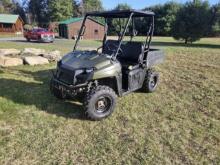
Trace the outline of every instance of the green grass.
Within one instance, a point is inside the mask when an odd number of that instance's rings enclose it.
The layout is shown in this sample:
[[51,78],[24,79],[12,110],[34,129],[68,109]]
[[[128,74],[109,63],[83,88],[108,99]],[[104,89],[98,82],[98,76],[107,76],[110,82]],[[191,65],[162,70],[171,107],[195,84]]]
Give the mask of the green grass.
[[[61,54],[65,54],[73,50],[74,45],[75,41],[73,40],[66,40],[62,39],[60,40],[56,40],[53,44],[49,43],[44,43],[34,42],[27,42],[24,40],[18,40],[20,39],[13,41],[7,41],[1,42],[0,40],[0,49],[3,48],[13,48],[11,47],[22,50],[25,48],[39,48],[49,50],[59,50],[63,53]],[[98,46],[102,43],[99,41],[94,41],[86,40],[81,42],[83,43],[78,45],[83,49],[94,47]]]
[[[0,69],[0,164],[216,164],[220,164],[220,49],[220,38],[208,38],[186,47],[181,43],[176,42],[170,38],[154,38],[154,45],[164,49],[167,57],[165,62],[156,68],[160,72],[161,78],[158,90],[152,94],[148,94],[137,92],[118,99],[117,107],[113,115],[108,119],[98,122],[93,122],[86,119],[83,113],[83,108],[79,102],[63,101],[58,100],[50,94],[48,85],[51,75],[50,70],[55,68],[55,64],[31,67],[26,66],[4,69]],[[50,50],[57,49],[65,53],[72,50],[73,41],[64,41],[58,41],[53,44],[44,44],[16,42],[0,42],[0,48],[17,48],[22,49],[28,47],[44,48]],[[83,41],[84,45],[89,43],[91,47],[99,42]]]
[[16,34],[6,33],[1,33],[0,31],[0,38],[4,38],[13,37],[22,37],[24,35],[20,34]]

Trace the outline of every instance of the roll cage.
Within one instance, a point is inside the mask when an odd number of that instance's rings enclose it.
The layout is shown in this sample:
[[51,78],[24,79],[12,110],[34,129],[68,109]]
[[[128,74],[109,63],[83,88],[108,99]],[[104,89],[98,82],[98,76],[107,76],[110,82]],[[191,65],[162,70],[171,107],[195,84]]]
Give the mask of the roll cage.
[[135,28],[134,27],[133,18],[143,17],[143,18],[147,17],[150,18],[150,25],[147,33],[146,38],[144,45],[144,51],[146,54],[148,53],[150,49],[150,45],[152,38],[154,30],[154,13],[150,11],[146,11],[128,10],[118,10],[120,11],[114,10],[114,11],[98,12],[91,12],[86,14],[84,18],[76,41],[74,46],[74,50],[72,51],[75,51],[78,45],[78,43],[82,35],[84,35],[85,29],[85,23],[88,18],[95,17],[101,17],[105,19],[105,32],[103,40],[103,46],[101,47],[104,47],[108,34],[108,24],[107,19],[110,18],[118,18],[120,21],[120,18],[128,18],[126,22],[125,28],[123,29],[121,34],[119,35],[118,42],[118,48],[117,48],[115,53],[113,54],[112,55],[112,59],[116,59],[117,55],[118,55],[121,48],[122,42],[127,31],[130,23],[132,22],[132,26],[133,32]]

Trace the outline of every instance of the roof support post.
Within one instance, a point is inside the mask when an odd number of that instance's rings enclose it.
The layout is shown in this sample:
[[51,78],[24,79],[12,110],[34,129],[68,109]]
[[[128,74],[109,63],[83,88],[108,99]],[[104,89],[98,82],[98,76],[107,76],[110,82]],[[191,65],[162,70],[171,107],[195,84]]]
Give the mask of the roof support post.
[[80,30],[78,34],[77,39],[75,43],[73,51],[76,50],[76,49],[78,45],[78,43],[81,37],[81,35],[84,29],[86,20],[87,19],[87,15],[86,15],[83,20]]
[[152,16],[152,22],[150,26],[150,28],[148,32],[144,47],[145,51],[148,51],[150,48],[150,44],[152,40],[152,38],[154,31],[154,16]]
[[148,43],[148,47],[147,47],[149,50],[150,46],[150,45],[154,31],[154,16],[152,16],[152,27],[150,35],[150,38]]
[[152,21],[149,31],[147,35],[146,41],[144,47],[144,54],[143,61],[142,65],[147,65],[147,59],[148,53],[150,49],[150,45],[152,40],[152,38],[154,31],[154,16],[152,16]]
[[117,50],[114,56],[113,57],[114,61],[115,60],[119,52],[122,42],[122,40],[123,40],[128,27],[132,19],[132,17],[134,13],[131,13],[128,20],[127,21],[126,26],[122,34],[119,39],[119,45]]
[[104,50],[104,46],[108,35],[108,28],[107,19],[105,17],[105,21],[104,34],[103,41],[102,45],[103,43],[102,50]]

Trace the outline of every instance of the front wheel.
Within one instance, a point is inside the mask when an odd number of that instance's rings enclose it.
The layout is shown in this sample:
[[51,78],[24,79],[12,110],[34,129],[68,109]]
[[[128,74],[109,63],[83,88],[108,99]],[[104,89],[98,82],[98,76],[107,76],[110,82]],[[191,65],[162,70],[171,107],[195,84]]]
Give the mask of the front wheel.
[[27,42],[30,42],[31,41],[30,38],[26,38]]
[[145,80],[142,88],[144,92],[151,93],[155,91],[158,85],[159,81],[159,73],[156,72],[152,70],[149,70],[147,73],[146,78]]
[[117,97],[113,89],[110,88],[106,86],[97,86],[96,88],[91,90],[87,95],[85,98],[84,105],[86,113],[90,119],[95,120],[100,120],[109,116],[112,114],[116,105],[116,99]]

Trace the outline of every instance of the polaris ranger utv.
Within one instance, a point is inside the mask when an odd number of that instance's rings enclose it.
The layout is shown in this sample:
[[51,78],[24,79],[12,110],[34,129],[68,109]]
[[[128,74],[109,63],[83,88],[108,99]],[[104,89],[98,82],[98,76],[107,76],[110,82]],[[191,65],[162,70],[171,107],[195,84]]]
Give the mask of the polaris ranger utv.
[[[160,50],[150,48],[151,41],[154,29],[154,13],[149,11],[146,12],[133,10],[122,10],[118,11],[98,12],[86,13],[74,47],[74,50],[66,55],[58,62],[56,72],[54,72],[50,84],[50,88],[55,97],[62,99],[69,97],[73,97],[81,95],[85,98],[84,103],[85,111],[88,117],[93,120],[100,120],[111,115],[115,108],[117,96],[121,97],[132,92],[139,90],[146,92],[153,92],[157,88],[159,79],[159,74],[152,69],[156,64],[163,62],[164,58],[164,53]],[[89,19],[96,19],[103,20],[105,27],[105,31],[101,47],[96,50],[84,51],[76,50],[79,42],[85,32],[86,26],[86,21]],[[133,41],[133,39],[138,33],[134,25],[141,21],[147,24],[143,26],[142,31],[146,30],[146,42]],[[116,31],[118,35],[117,39],[107,39],[109,30],[109,26],[113,26],[112,21],[116,19],[118,21],[119,27]],[[126,37],[126,33],[130,36],[130,40]]]

